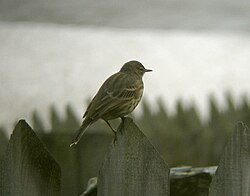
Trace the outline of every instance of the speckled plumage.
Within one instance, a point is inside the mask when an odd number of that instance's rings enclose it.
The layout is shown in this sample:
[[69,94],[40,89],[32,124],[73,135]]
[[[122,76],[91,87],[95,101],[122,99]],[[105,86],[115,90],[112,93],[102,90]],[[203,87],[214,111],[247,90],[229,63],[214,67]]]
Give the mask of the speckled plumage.
[[123,117],[132,112],[136,107],[140,101],[142,96],[144,87],[143,84],[142,77],[144,73],[152,70],[145,69],[141,63],[137,61],[130,61],[125,63],[119,72],[116,73],[109,77],[102,85],[95,96],[90,103],[86,111],[83,116],[84,120],[73,141],[72,145],[77,144],[88,126],[100,119],[105,120],[113,131],[115,130],[110,126],[108,121],[119,117]]

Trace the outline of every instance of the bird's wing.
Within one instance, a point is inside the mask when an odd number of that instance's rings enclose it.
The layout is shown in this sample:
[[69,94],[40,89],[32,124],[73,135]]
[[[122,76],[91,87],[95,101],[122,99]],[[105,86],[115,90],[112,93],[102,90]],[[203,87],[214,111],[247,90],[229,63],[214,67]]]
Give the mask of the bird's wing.
[[102,101],[106,100],[104,99],[108,99],[110,98],[114,100],[117,99],[121,101],[125,100],[129,100],[134,97],[135,97],[135,94],[138,89],[138,87],[133,86],[129,86],[131,87],[128,87],[120,89],[112,89],[111,91],[107,91],[107,95],[104,97],[103,97]]
[[85,118],[88,113],[89,109],[90,109],[94,99],[96,98],[94,97],[88,106],[82,118]]
[[139,85],[134,81],[133,82],[132,78],[128,78],[126,74],[122,74],[118,72],[118,73],[113,75],[105,81],[94,98],[93,99],[88,108],[86,112],[90,118],[97,119],[95,118],[100,118],[105,114],[110,111],[120,106],[130,100],[136,97],[138,93],[138,89],[142,87]]

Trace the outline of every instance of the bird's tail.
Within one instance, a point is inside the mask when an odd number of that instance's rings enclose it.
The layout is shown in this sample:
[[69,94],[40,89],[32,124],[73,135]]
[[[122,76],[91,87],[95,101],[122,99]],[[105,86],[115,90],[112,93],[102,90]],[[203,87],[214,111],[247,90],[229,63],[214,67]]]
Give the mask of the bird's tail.
[[76,135],[75,136],[72,143],[70,145],[71,148],[72,146],[77,144],[78,143],[85,132],[87,128],[91,123],[92,125],[92,119],[88,118],[85,118],[81,126],[77,131]]

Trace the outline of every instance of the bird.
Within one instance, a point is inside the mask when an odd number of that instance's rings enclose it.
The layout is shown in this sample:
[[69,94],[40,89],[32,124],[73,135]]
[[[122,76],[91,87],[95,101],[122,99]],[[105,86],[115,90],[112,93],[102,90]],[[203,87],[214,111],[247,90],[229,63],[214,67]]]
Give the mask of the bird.
[[144,86],[142,78],[146,72],[151,72],[151,69],[146,69],[139,61],[133,60],[125,63],[122,67],[119,72],[112,75],[107,79],[105,81],[100,88],[88,106],[83,116],[83,121],[80,127],[77,131],[72,143],[71,142],[70,147],[78,143],[88,127],[95,122],[100,119],[104,120],[110,128],[114,133],[116,138],[116,131],[111,125],[109,121],[120,117],[121,119],[133,111],[139,103],[142,97]]

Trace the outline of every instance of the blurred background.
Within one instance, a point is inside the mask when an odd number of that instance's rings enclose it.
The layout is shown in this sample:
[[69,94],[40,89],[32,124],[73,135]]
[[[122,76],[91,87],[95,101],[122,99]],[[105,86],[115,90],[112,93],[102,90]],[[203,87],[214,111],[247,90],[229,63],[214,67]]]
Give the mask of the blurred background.
[[[120,69],[125,62],[135,59],[143,63],[145,67],[155,71],[144,76],[145,90],[142,102],[132,115],[136,123],[147,136],[170,166],[190,165],[195,166],[217,165],[225,144],[237,121],[242,121],[248,125],[250,124],[249,96],[250,54],[250,1],[214,0],[210,1],[194,0],[157,0],[153,1],[111,0],[104,1],[74,0],[69,1],[55,0],[46,1],[30,0],[0,0],[0,128],[1,157],[4,152],[8,138],[17,120],[23,118],[27,120],[62,167],[62,195],[77,194],[82,192],[89,178],[98,175],[98,170],[113,137],[108,127],[101,121],[91,126],[77,147],[71,149],[68,147],[75,131],[80,125],[82,116],[90,99],[95,93],[106,78]],[[120,121],[113,121],[113,125],[117,127]]]

